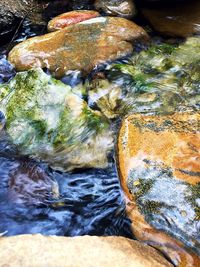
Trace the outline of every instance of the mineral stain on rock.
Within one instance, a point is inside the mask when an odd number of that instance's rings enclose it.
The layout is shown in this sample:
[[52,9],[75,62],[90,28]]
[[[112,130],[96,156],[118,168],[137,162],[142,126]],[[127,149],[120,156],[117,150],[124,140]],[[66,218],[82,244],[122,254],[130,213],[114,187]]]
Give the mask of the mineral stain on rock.
[[[127,207],[130,217],[133,222],[133,231],[138,238],[150,242],[163,251],[176,265],[185,263],[187,267],[191,259],[192,266],[198,266],[200,259],[195,254],[200,255],[200,243],[199,206],[200,194],[199,190],[200,180],[200,159],[199,155],[200,133],[200,113],[175,113],[174,115],[168,116],[155,116],[133,115],[129,116],[123,123],[120,132],[118,145],[119,151],[119,168],[122,186],[124,190],[129,198],[131,208]],[[185,256],[188,252],[184,251],[183,247],[193,251],[193,256]],[[176,252],[170,251],[170,247],[176,247]]]

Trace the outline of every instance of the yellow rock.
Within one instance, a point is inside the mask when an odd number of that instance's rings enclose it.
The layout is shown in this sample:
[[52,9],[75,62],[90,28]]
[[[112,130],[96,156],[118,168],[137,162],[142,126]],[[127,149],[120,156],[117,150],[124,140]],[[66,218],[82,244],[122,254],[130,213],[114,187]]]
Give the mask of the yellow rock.
[[138,239],[151,244],[155,247],[159,249],[169,257],[176,266],[200,266],[200,259],[197,255],[199,252],[199,231],[197,226],[199,218],[198,200],[200,196],[199,188],[200,182],[200,114],[181,113],[168,116],[155,116],[133,115],[126,118],[123,123],[120,131],[118,143],[119,170],[121,178],[121,184],[128,198],[127,205],[127,212],[132,222],[132,226],[133,232]]

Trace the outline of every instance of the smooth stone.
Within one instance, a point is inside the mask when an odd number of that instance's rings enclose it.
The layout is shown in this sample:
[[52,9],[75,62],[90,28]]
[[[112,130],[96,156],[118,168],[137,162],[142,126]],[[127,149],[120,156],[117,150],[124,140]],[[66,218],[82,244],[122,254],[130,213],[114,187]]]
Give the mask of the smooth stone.
[[200,34],[200,2],[197,0],[191,0],[193,1],[177,2],[178,3],[171,2],[165,3],[167,4],[161,3],[157,6],[153,5],[152,7],[145,7],[142,9],[142,13],[149,21],[152,25],[155,30],[161,34],[165,36],[178,37],[186,37],[191,36],[195,34]]
[[0,266],[8,266],[19,267],[23,266],[40,267],[89,267],[159,267],[172,267],[172,265],[154,249],[151,247],[136,241],[122,237],[100,237],[92,236],[70,237],[46,236],[39,235],[21,235],[10,237],[0,237],[0,255],[1,261]]
[[9,180],[8,184],[9,188],[8,193],[9,191],[9,199],[14,202],[19,204],[32,205],[37,205],[46,204],[50,203],[50,201],[59,197],[59,190],[57,182],[51,179],[51,177],[40,167],[34,163],[30,161],[24,160],[23,162],[19,162],[19,165],[9,172]]
[[133,48],[130,42],[137,39],[148,39],[146,32],[140,27],[134,23],[123,18],[105,17],[98,17],[70,26],[58,31],[41,36],[31,38],[19,44],[13,48],[9,54],[9,60],[15,67],[18,71],[22,71],[37,67],[45,68],[49,69],[51,73],[57,77],[63,76],[69,70],[80,70],[87,74],[98,64],[117,59],[126,55],[132,52]]
[[129,18],[133,17],[136,13],[135,5],[134,4],[133,0],[96,0],[95,3],[95,8],[100,11],[102,11],[107,15],[115,16],[119,16]]
[[49,21],[48,26],[48,31],[50,32],[54,31],[59,30],[70,25],[79,23],[80,22],[93,18],[100,16],[100,15],[98,12],[89,10],[76,10],[78,11],[73,11],[65,13],[62,14],[56,17]]
[[199,217],[199,204],[200,195],[199,191],[200,179],[200,112],[191,114],[187,113],[176,113],[170,116],[157,116],[131,115],[123,121],[118,140],[118,148],[119,170],[122,185],[127,197],[127,212],[132,222],[132,226],[133,232],[137,239],[148,243],[160,250],[173,262],[175,266],[200,266],[200,259],[198,255],[200,254]]

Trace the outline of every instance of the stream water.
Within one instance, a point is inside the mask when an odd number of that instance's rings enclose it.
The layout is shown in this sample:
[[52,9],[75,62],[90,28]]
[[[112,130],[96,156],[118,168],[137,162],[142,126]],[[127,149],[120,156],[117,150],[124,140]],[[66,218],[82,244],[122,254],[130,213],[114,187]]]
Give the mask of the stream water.
[[[116,152],[112,151],[109,155],[107,168],[103,169],[91,168],[80,169],[70,172],[64,172],[53,169],[45,162],[26,156],[22,156],[6,134],[4,115],[0,113],[0,233],[6,236],[39,233],[46,235],[75,236],[84,235],[117,235],[134,238],[131,229],[131,222],[126,213],[125,197],[120,185],[116,161]],[[178,111],[199,112],[199,39],[189,38],[185,44],[182,38],[166,38],[154,31],[140,13],[134,20],[151,34],[151,47],[148,42],[134,44],[134,54],[114,62],[112,66],[108,63],[100,66],[84,78],[79,71],[70,71],[68,75],[60,78],[62,82],[79,90],[75,86],[80,84],[86,87],[78,93],[85,100],[92,110],[100,111],[108,120],[116,141],[123,116],[131,113],[168,115]],[[166,202],[171,202],[166,204],[162,198],[164,194],[156,191],[164,192],[166,187],[162,179],[163,188],[158,182],[155,193],[152,188],[153,198],[168,208],[162,213],[141,206],[142,213],[148,211],[145,218],[149,220],[150,224],[170,234],[178,240],[183,240],[188,247],[199,254],[199,182],[193,187],[185,182],[174,182],[175,190],[170,179],[170,190]],[[30,26],[29,21],[25,19],[7,40],[0,40],[0,84],[8,81],[17,74],[6,58],[8,53],[13,46],[29,37],[46,34],[46,26]],[[193,212],[189,223],[184,220],[176,209],[180,203],[180,210],[183,205],[182,196],[195,193],[187,211]],[[61,12],[50,4],[45,13],[47,21]],[[70,8],[89,9],[88,1],[72,1]],[[186,163],[192,157],[197,165],[198,157],[187,154],[183,145],[183,154],[186,153]],[[65,158],[62,153],[62,142],[58,139],[58,155]],[[180,185],[184,184],[185,191],[176,192]],[[198,154],[193,145],[188,144],[189,149]],[[51,75],[48,70],[44,69],[46,73],[44,77]],[[199,171],[190,175],[199,177]],[[147,170],[147,180],[152,175]],[[92,119],[89,124],[93,131],[93,124]],[[147,126],[154,130],[155,124]],[[61,128],[61,137],[65,129]],[[41,126],[36,122],[36,128]],[[39,111],[43,112],[43,105]],[[188,168],[192,169],[192,162]],[[130,184],[135,186],[131,179]],[[150,203],[147,193],[147,202]],[[81,93],[85,88],[86,93]],[[140,191],[145,194],[145,189]],[[78,158],[75,152],[75,159]],[[86,138],[88,133],[86,128]],[[151,215],[155,211],[155,216]],[[167,125],[172,122],[168,121]]]

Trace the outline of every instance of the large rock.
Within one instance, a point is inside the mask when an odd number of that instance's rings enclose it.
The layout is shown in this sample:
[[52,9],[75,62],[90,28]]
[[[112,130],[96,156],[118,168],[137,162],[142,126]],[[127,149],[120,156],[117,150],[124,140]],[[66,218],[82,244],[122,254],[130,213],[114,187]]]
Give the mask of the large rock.
[[174,3],[174,1],[169,2],[168,0],[166,4],[162,2],[158,5],[150,7],[146,7],[141,10],[143,14],[149,21],[152,25],[155,30],[162,34],[166,36],[179,37],[187,37],[196,34],[200,34],[200,2],[197,0],[190,1],[186,1]]
[[176,110],[181,110],[186,108],[193,109],[199,108],[199,85],[200,73],[199,64],[200,56],[199,52],[200,48],[200,37],[191,37],[186,41],[178,46],[166,44],[161,44],[153,45],[146,50],[139,53],[135,53],[133,57],[126,63],[114,64],[106,73],[107,79],[99,77],[87,83],[87,87],[89,103],[92,107],[98,106],[102,113],[109,118],[121,117],[126,114],[135,112],[164,114],[173,112]]
[[31,38],[25,41],[13,48],[9,55],[9,60],[16,68],[19,71],[27,70],[33,67],[38,67],[47,68],[57,77],[63,76],[68,70],[80,70],[86,73],[90,72],[98,64],[124,56],[132,52],[133,48],[129,41],[136,39],[147,37],[147,35],[143,29],[132,22],[122,18],[103,17],[99,17],[82,22],[78,24],[67,27],[59,31],[36,37]]
[[135,7],[133,0],[96,0],[95,2],[95,6],[97,10],[102,11],[106,14],[108,15],[115,16],[119,16],[123,17],[130,18],[134,16],[136,12]]
[[0,109],[5,114],[6,122],[6,130],[14,144],[18,146],[19,150],[22,154],[35,156],[48,162],[57,169],[70,170],[74,168],[91,167],[103,168],[108,166],[107,155],[111,150],[113,143],[112,135],[109,129],[109,123],[99,112],[95,112],[88,107],[86,102],[72,92],[71,88],[47,75],[41,69],[37,69],[26,72],[20,73],[8,84],[0,85],[0,98],[2,99]]
[[121,237],[98,237],[92,236],[72,237],[57,237],[55,236],[45,237],[41,235],[21,235],[23,236],[5,237],[0,237],[0,257],[1,259],[0,266],[6,266],[19,267],[23,266],[38,267],[94,267],[92,266],[101,267],[168,267],[173,266],[154,249],[144,244],[139,243],[139,242]]
[[146,242],[159,249],[168,256],[176,266],[200,266],[200,235],[199,222],[200,218],[199,207],[200,193],[199,189],[200,183],[200,113],[175,113],[174,115],[168,116],[155,116],[133,115],[124,120],[120,131],[118,144],[119,162],[119,168],[122,186],[128,198],[127,205],[127,211],[132,221],[132,228],[135,235],[138,239]]

